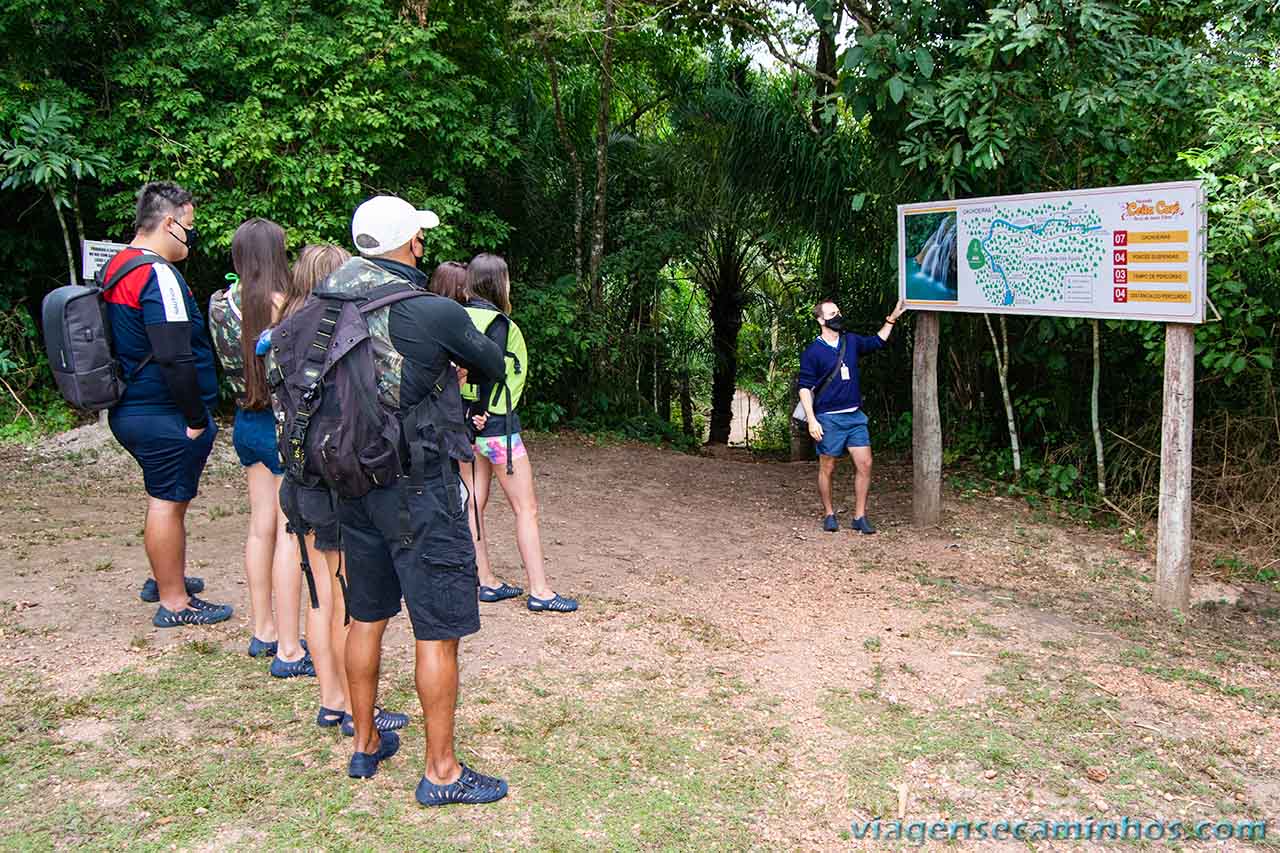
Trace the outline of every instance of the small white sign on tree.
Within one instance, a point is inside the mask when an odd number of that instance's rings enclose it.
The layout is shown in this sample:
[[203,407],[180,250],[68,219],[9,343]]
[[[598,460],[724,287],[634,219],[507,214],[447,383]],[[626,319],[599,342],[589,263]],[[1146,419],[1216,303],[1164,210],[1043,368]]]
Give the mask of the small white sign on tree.
[[98,270],[102,267],[116,254],[127,247],[126,244],[104,241],[81,240],[82,278],[86,284],[92,282]]

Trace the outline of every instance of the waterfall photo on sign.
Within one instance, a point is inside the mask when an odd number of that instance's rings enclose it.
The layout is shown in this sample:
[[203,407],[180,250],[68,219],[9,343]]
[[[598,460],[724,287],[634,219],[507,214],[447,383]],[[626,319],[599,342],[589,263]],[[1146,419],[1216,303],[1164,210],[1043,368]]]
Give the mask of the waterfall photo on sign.
[[943,301],[954,302],[958,300],[957,247],[957,214],[953,210],[912,212],[905,215],[906,259],[906,299],[911,300]]

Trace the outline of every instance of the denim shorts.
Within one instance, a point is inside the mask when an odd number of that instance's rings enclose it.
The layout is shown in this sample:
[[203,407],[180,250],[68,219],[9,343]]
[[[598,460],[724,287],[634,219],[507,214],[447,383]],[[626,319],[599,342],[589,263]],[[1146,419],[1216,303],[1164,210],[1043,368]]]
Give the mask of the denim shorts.
[[185,418],[176,410],[170,413],[134,413],[118,407],[110,411],[109,425],[117,441],[135,458],[142,470],[146,492],[151,497],[178,503],[191,501],[198,492],[199,480],[211,451],[218,428],[211,418],[203,434],[194,440],[187,438]]
[[849,448],[870,446],[868,426],[868,419],[862,409],[851,412],[837,413],[821,413],[816,416],[823,430],[823,437],[817,444],[818,455],[838,457],[843,456]]
[[261,462],[274,474],[278,476],[285,472],[279,456],[274,416],[271,409],[252,411],[237,408],[235,416],[233,432],[233,444],[242,465],[247,468]]

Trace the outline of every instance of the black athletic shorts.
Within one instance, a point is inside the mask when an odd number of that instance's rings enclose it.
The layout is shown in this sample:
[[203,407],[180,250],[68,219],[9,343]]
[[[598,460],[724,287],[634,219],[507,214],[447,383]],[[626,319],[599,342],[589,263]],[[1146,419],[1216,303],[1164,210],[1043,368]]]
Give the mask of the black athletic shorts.
[[363,622],[378,622],[397,614],[403,597],[416,640],[441,640],[458,638],[479,631],[476,557],[456,472],[445,481],[438,471],[416,491],[403,476],[392,486],[374,490],[360,499],[340,499],[338,511],[345,555],[348,611],[352,619]]
[[340,549],[339,527],[336,496],[327,487],[309,487],[295,483],[287,476],[282,479],[280,490],[280,506],[288,522],[288,532],[315,533],[315,549],[322,551],[335,551]]

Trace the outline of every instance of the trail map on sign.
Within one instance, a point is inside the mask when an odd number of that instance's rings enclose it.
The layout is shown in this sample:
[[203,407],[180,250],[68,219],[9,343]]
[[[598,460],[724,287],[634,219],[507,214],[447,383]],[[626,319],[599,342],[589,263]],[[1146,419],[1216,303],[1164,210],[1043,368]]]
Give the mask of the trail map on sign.
[[971,237],[965,256],[984,297],[992,305],[1009,306],[1050,302],[1089,302],[1094,272],[1109,251],[1109,239],[1101,230],[1101,218],[1096,212],[1072,209],[1072,204],[1054,205],[1048,203],[1029,207],[997,205],[993,213],[973,218],[968,225],[983,235]]
[[969,311],[1202,322],[1204,309],[1203,234],[1199,182],[1182,183],[907,205],[899,207],[900,293],[910,306],[923,310]]

